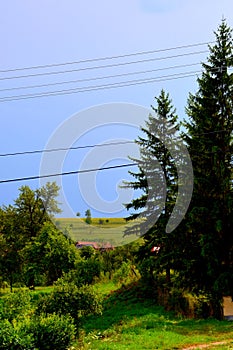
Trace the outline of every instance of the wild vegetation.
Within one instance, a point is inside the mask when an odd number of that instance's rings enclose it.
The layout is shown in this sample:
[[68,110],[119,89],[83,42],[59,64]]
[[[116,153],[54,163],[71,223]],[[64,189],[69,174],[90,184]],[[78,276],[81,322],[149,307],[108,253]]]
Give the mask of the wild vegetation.
[[[233,338],[232,323],[223,320],[222,295],[233,295],[233,189],[232,184],[233,76],[231,71],[233,63],[232,31],[223,20],[216,33],[216,41],[209,48],[211,53],[203,67],[203,74],[198,80],[198,93],[189,96],[187,108],[187,119],[183,126],[186,130],[181,133],[176,113],[169,95],[162,90],[142,131],[144,136],[136,141],[140,147],[142,158],[139,162],[138,172],[131,173],[133,180],[125,185],[141,191],[141,196],[125,206],[129,211],[127,227],[124,219],[92,218],[90,208],[86,212],[83,220],[78,212],[76,219],[58,219],[54,217],[60,212],[57,199],[59,189],[56,183],[48,183],[43,187],[35,190],[23,185],[19,190],[19,195],[14,204],[0,208],[0,350],[18,350],[113,349],[187,349],[190,345],[222,341],[221,348],[230,348]],[[166,228],[178,197],[179,178],[172,140],[177,137],[185,143],[192,160],[194,176],[194,187],[192,200],[183,221],[173,231]],[[89,246],[77,249],[74,244],[79,240],[88,240],[93,241],[107,241],[116,247],[102,251]],[[156,217],[157,212],[161,213],[157,221],[145,231],[147,220]],[[136,241],[131,235],[136,231],[139,237]],[[133,225],[131,220],[143,216]],[[161,165],[155,168],[155,161]],[[160,190],[166,188],[166,193]]]

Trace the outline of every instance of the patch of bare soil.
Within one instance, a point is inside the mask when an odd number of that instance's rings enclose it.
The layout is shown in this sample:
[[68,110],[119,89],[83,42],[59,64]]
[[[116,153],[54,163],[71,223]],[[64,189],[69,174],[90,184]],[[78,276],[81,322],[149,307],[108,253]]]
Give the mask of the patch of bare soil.
[[[194,345],[181,349],[184,350],[193,350],[202,349],[206,349],[216,346],[225,345],[229,344],[230,346],[229,341],[219,341],[217,342],[210,343],[208,344],[204,344]],[[233,349],[233,344],[231,348],[228,349]]]
[[229,296],[227,296],[223,298],[223,302],[224,314],[225,317],[229,317],[232,316],[233,318],[233,305],[232,298]]

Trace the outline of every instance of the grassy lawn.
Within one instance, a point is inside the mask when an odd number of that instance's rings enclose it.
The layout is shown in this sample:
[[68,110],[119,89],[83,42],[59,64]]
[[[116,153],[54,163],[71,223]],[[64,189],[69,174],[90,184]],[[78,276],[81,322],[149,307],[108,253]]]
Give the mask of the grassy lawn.
[[[112,281],[95,283],[94,289],[102,295],[104,308],[102,315],[98,317],[91,316],[85,319],[80,332],[80,339],[71,350],[93,350],[97,349],[104,350],[109,350],[113,349],[118,350],[152,350],[157,349],[166,350],[179,349],[192,350],[203,349],[199,344],[210,344],[222,341],[227,342],[219,345],[211,346],[211,349],[217,349],[228,350],[233,349],[233,323],[228,321],[218,321],[214,319],[201,320],[189,319],[177,317],[171,312],[166,312],[163,307],[157,305],[153,300],[146,297],[148,290],[134,283],[129,286],[119,289]],[[49,293],[54,287],[37,287],[33,293],[35,301],[40,293]]]
[[[37,286],[33,292],[34,294],[49,293],[53,290],[53,286]],[[9,292],[10,294],[10,288],[8,287],[6,288],[0,288],[0,297],[8,294]],[[13,292],[15,292],[19,290],[29,290],[28,287],[13,287]]]
[[100,285],[98,290],[103,292],[105,296],[103,313],[101,317],[90,317],[84,322],[82,337],[82,341],[75,350],[82,349],[100,349],[104,350],[117,349],[130,350],[161,349],[165,350],[178,349],[185,349],[192,345],[197,345],[196,349],[198,349],[198,344],[202,344],[220,341],[228,341],[227,345],[220,345],[213,348],[218,349],[233,349],[233,326],[232,322],[224,321],[218,321],[213,319],[203,320],[197,320],[177,318],[173,313],[164,311],[164,309],[154,303],[150,300],[146,300],[141,292],[133,287],[127,290],[116,290],[109,293],[106,298],[106,294],[113,287],[109,283],[103,290]]

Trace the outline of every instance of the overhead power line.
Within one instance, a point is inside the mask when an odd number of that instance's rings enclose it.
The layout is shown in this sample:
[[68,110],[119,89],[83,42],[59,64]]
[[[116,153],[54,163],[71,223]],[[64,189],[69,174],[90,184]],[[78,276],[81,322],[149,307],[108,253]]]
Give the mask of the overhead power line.
[[8,88],[0,89],[0,92],[7,91],[18,90],[25,89],[29,89],[45,87],[60,85],[75,83],[82,82],[94,81],[99,80],[103,80],[113,78],[117,78],[126,76],[144,74],[160,71],[175,69],[183,68],[200,65],[202,63],[198,62],[200,63],[194,63],[178,65],[170,66],[167,67],[148,70],[131,72],[112,75],[102,76],[91,78],[89,78],[74,80],[65,81],[52,83],[33,85],[21,86]]
[[90,148],[101,147],[116,145],[118,145],[134,143],[134,141],[123,141],[119,142],[113,142],[101,144],[87,145],[74,147],[64,148],[57,148],[51,149],[37,150],[27,151],[10,153],[0,154],[0,157],[5,157],[22,155],[33,154],[47,153],[54,152],[63,151],[74,150]]
[[134,163],[128,163],[130,164],[126,164],[111,166],[99,168],[88,169],[84,170],[80,170],[65,172],[54,174],[42,175],[32,176],[17,178],[12,179],[0,180],[0,184],[4,183],[17,182],[25,181],[30,180],[34,180],[38,179],[54,177],[61,176],[73,175],[77,174],[94,172],[99,171],[114,169],[121,168],[136,166],[138,164]]
[[[19,182],[31,180],[35,180],[44,178],[48,178],[60,176],[74,175],[78,174],[94,172],[99,171],[109,170],[136,166],[140,165],[137,163],[130,163],[128,164],[124,164],[112,166],[97,168],[93,168],[89,169],[79,170],[64,172],[52,174],[42,175],[31,176],[16,178],[1,180],[0,179],[0,184],[6,183]],[[219,132],[225,132],[228,130],[221,130],[217,131],[213,131],[195,135],[195,136],[211,134]],[[215,150],[217,151],[205,152],[208,154],[215,154],[219,152],[219,150]]]
[[[150,78],[139,79],[106,84],[102,85],[97,85],[84,87],[80,87],[69,89],[58,90],[39,93],[33,94],[15,95],[11,96],[7,96],[0,98],[0,102],[6,102],[10,101],[28,99],[44,97],[64,95],[70,94],[87,92],[103,90],[115,88],[119,88],[131,86],[144,84],[158,82],[173,80],[190,77],[194,76],[197,74],[203,72],[200,70],[196,71],[192,71],[186,72],[167,75]],[[222,67],[217,67],[216,69],[212,70],[212,74],[214,70],[216,71],[221,70]]]
[[69,73],[84,71],[90,70],[103,69],[116,67],[129,65],[143,63],[149,62],[160,61],[175,58],[201,54],[206,53],[209,51],[207,50],[201,50],[203,51],[198,51],[186,53],[179,54],[170,56],[166,56],[153,58],[134,61],[118,63],[104,65],[98,66],[86,67],[75,69],[60,71],[53,71],[41,73],[37,73],[24,75],[5,77],[0,78],[0,81],[25,78],[42,76],[55,75]]
[[[47,153],[63,151],[67,151],[83,149],[99,147],[111,146],[127,144],[136,144],[135,140],[130,140],[128,141],[111,142],[107,143],[99,144],[87,145],[79,146],[64,148],[63,147],[57,148],[48,149],[40,150],[35,150],[18,152],[6,153],[0,154],[0,157],[7,157],[16,156],[27,155],[36,154]],[[227,132],[232,131],[229,129],[222,129],[224,130],[219,130],[201,133],[190,136],[182,132],[182,135],[187,137],[208,135]],[[178,137],[173,138],[173,140],[182,140],[182,137],[178,136]]]
[[112,83],[101,85],[97,85],[84,87],[80,87],[71,89],[66,89],[54,91],[40,93],[34,94],[29,94],[19,95],[7,96],[0,98],[0,102],[6,102],[10,101],[28,99],[44,97],[53,96],[65,95],[70,94],[87,92],[94,91],[99,91],[108,89],[125,87],[150,83],[163,81],[174,80],[182,78],[191,77],[201,72],[202,71],[194,71],[190,72],[180,73],[168,75],[150,78],[125,81],[120,82],[116,83]]
[[57,63],[42,65],[33,66],[25,67],[11,68],[3,70],[0,70],[0,73],[4,73],[18,71],[37,69],[40,69],[49,68],[77,64],[94,62],[101,61],[116,59],[129,57],[152,54],[156,53],[169,51],[194,47],[208,45],[212,43],[214,43],[214,41],[210,42],[206,42],[191,44],[173,47],[163,49],[159,49],[146,51],[141,51],[132,53],[113,56],[108,56],[96,58],[85,59],[77,61],[66,62],[62,63]]
[[[138,84],[129,84],[135,82],[140,82],[144,83],[158,81],[173,80],[169,77],[175,77],[179,78],[186,77],[193,76],[193,73],[200,73],[201,71],[188,71],[169,75],[162,76],[151,78],[146,78],[138,80],[134,80],[111,83],[103,85],[78,87],[77,88],[60,90],[50,91],[40,93],[20,95],[4,96],[0,98],[0,102],[29,98],[35,98],[44,97],[52,95],[57,95],[69,93],[81,92],[85,92],[94,90],[98,89],[111,88],[115,86],[120,85],[119,87],[129,86],[127,84],[134,85]],[[133,75],[144,74],[159,71],[174,69],[198,65],[201,63],[193,63],[189,64],[178,65],[155,69],[142,71],[131,72],[113,75],[91,78],[75,80],[46,84],[28,86],[14,87],[10,88],[0,89],[0,92],[24,89],[28,89],[42,87],[46,87],[65,84],[78,82],[82,82],[100,80],[111,78],[115,78]],[[225,68],[225,66],[223,66],[212,69],[212,72],[221,70],[221,68]]]

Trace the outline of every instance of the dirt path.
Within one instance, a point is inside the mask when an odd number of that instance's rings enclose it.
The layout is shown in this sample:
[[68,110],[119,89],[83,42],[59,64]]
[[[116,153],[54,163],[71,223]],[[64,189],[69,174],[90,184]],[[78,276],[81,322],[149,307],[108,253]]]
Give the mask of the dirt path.
[[226,341],[220,341],[207,344],[192,345],[192,346],[181,349],[184,350],[189,350],[202,349],[206,349],[210,348],[214,346],[227,345],[229,344],[230,346],[232,343],[232,347],[228,348],[231,349],[233,349],[233,344],[233,340],[230,340]]

